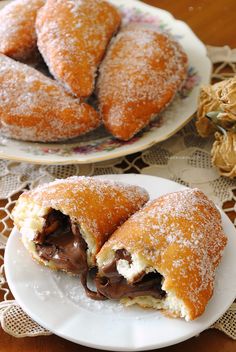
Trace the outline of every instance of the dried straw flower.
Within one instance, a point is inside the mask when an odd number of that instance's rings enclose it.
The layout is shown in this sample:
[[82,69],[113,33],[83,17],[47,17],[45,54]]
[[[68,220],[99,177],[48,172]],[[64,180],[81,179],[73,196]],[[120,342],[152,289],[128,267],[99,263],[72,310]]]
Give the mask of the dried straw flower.
[[212,152],[211,150],[213,164],[218,168],[221,175],[226,176],[230,178],[232,178],[236,177],[236,133],[231,131],[229,131],[222,134],[218,132],[215,135],[216,140],[213,145]]
[[[236,76],[234,77],[212,85],[203,86],[200,92],[199,103],[198,109],[196,126],[198,131],[201,136],[206,137],[213,133],[217,129],[217,125],[222,127],[228,130],[230,130],[236,126]],[[213,112],[214,112],[214,117],[209,115]]]

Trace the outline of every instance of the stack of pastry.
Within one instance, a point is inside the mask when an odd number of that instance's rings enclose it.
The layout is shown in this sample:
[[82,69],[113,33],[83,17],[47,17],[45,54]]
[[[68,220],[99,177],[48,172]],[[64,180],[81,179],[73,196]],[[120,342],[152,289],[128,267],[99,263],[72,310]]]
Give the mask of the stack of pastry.
[[[47,184],[21,195],[13,212],[14,223],[22,235],[23,243],[35,260],[51,269],[61,270],[79,276],[89,298],[100,300],[111,299],[119,299],[126,305],[138,304],[139,306],[163,310],[168,315],[174,317],[182,317],[188,320],[193,320],[202,314],[213,293],[215,273],[227,241],[222,229],[220,213],[209,199],[199,190],[191,189],[165,195],[147,203],[148,195],[146,191],[139,187],[96,178],[74,177]],[[97,267],[97,274],[95,278],[96,292],[87,287],[87,278],[92,267]]]
[[[97,128],[102,123],[116,137],[123,140],[128,140],[145,126],[170,103],[184,82],[187,72],[187,57],[180,45],[166,34],[158,32],[156,28],[142,24],[132,23],[123,27],[121,25],[122,17],[117,8],[103,0],[15,0],[0,11],[0,132],[5,136],[23,140],[47,142],[73,138]],[[51,74],[50,78],[23,63],[38,53],[39,51]],[[98,112],[84,100],[95,93],[98,99]]]

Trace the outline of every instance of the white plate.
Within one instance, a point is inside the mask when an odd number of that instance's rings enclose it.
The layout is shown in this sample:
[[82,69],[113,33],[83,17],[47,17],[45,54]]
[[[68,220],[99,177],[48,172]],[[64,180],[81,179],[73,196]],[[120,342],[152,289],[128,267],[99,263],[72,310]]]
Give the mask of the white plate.
[[[223,226],[228,239],[228,244],[225,250],[216,278],[216,283],[213,297],[210,301],[204,314],[195,321],[189,322],[179,319],[172,319],[164,317],[161,313],[151,310],[145,310],[138,307],[123,307],[118,302],[108,301],[100,302],[94,301],[86,297],[77,278],[61,273],[56,273],[33,262],[21,243],[19,233],[14,229],[8,241],[5,256],[5,270],[10,289],[18,302],[29,316],[43,326],[61,337],[82,345],[106,350],[123,351],[134,351],[158,348],[178,343],[198,334],[216,321],[227,309],[236,297],[236,258],[235,254],[236,248],[236,231],[229,219],[222,213]],[[184,189],[182,185],[161,178],[149,176],[128,174],[129,175],[107,175],[103,177],[146,187],[152,199],[163,194]]]
[[[128,142],[119,141],[107,133],[104,128],[100,128],[88,135],[63,143],[56,143],[50,144],[23,142],[4,138],[0,138],[0,158],[27,161],[35,163],[54,164],[61,164],[82,163],[97,162],[115,158],[143,150],[158,142],[165,140],[174,134],[186,124],[191,118],[197,107],[197,101],[199,93],[200,84],[208,84],[210,80],[211,70],[211,65],[210,61],[206,55],[206,48],[186,24],[173,18],[171,14],[158,8],[152,7],[136,0],[112,0],[110,1],[120,8],[124,14],[125,21],[145,22],[154,24],[161,29],[170,33],[181,43],[189,58],[189,77],[182,91],[182,95],[178,94],[175,99],[166,111],[158,118],[161,122],[152,123],[150,127],[136,136]],[[6,3],[6,1],[1,1],[0,7]]]

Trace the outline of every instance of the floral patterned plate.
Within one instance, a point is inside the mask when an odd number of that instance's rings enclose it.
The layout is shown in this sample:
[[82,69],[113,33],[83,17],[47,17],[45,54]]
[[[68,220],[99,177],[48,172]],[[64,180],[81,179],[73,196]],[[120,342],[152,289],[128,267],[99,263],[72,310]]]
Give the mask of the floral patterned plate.
[[[210,82],[211,68],[211,63],[207,56],[206,49],[202,42],[198,39],[189,27],[182,21],[175,20],[171,14],[161,9],[152,7],[136,0],[109,0],[119,7],[123,14],[123,22],[145,22],[156,26],[161,30],[169,33],[175,37],[183,46],[189,58],[189,66],[188,77],[181,91],[175,98],[169,107],[162,113],[144,130],[127,142],[120,141],[112,136],[101,127],[91,133],[73,140],[65,141],[67,142],[45,144],[39,143],[23,142],[0,137],[0,158],[44,164],[62,164],[85,163],[97,162],[115,158],[143,150],[158,142],[165,140],[174,134],[180,129],[189,121],[196,110],[200,84],[206,84]],[[10,1],[1,1],[0,7],[3,6]]]

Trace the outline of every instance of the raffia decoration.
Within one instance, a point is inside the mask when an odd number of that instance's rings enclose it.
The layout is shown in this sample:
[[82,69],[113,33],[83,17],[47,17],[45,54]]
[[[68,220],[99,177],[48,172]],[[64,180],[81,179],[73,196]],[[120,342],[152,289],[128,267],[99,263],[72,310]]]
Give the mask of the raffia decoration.
[[[213,133],[217,128],[216,125],[219,124],[222,128],[230,129],[236,122],[236,76],[234,77],[212,85],[203,86],[200,92],[196,126],[199,134],[203,137],[206,137]],[[211,112],[218,112],[216,120],[211,121],[205,116]]]
[[232,132],[228,132],[223,134],[223,135],[217,132],[215,135],[216,140],[213,145],[212,152],[211,150],[212,157],[212,161],[215,166],[219,168],[219,171],[221,175],[226,176],[230,178],[232,178],[236,177],[236,133]]

